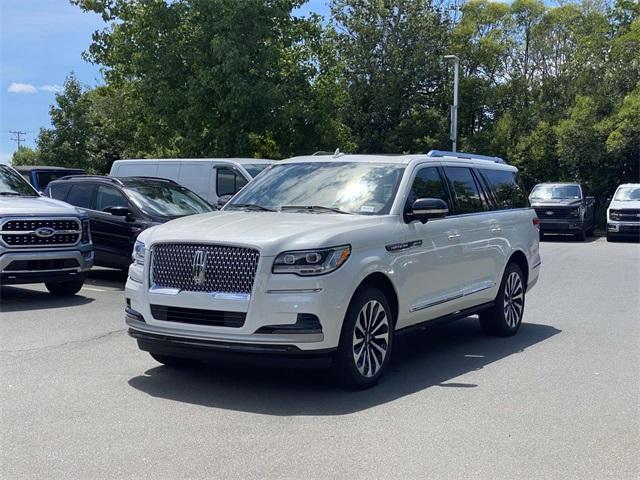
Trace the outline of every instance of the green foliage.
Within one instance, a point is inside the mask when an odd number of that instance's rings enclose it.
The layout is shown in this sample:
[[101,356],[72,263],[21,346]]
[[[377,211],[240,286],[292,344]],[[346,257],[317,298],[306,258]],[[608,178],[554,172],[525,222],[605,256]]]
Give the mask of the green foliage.
[[24,165],[28,166],[35,165],[40,165],[40,157],[38,151],[28,147],[21,146],[13,153],[11,161],[12,165],[17,165],[15,166]]
[[553,7],[542,0],[515,0],[511,3],[482,0],[464,1],[459,11],[452,13],[453,0],[332,0],[330,19],[297,16],[295,11],[305,0],[70,0],[82,9],[100,14],[106,27],[95,33],[85,57],[102,67],[106,85],[86,91],[72,75],[51,109],[52,128],[40,131],[36,151],[16,151],[16,161],[83,167],[96,172],[106,172],[116,158],[236,156],[279,158],[321,150],[376,153],[422,152],[449,148],[449,111],[452,95],[452,68],[442,58],[445,53],[460,57],[459,147],[464,150],[503,156],[520,168],[525,185],[554,180],[582,180],[599,197],[608,197],[619,182],[638,180],[640,160],[640,4],[635,0],[566,0]]

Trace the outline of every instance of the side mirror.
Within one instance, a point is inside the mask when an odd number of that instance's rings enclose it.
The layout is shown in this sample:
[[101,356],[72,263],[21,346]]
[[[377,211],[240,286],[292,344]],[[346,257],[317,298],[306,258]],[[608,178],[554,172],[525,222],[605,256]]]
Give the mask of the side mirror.
[[224,206],[233,196],[232,194],[227,194],[219,197],[217,202],[218,208],[220,208]]
[[419,198],[413,203],[411,212],[407,215],[410,221],[417,220],[425,223],[430,219],[444,218],[448,212],[448,207],[444,200],[432,198]]
[[130,211],[127,207],[119,206],[114,206],[112,207],[108,207],[103,210],[104,212],[109,213],[115,216],[126,217],[130,215]]

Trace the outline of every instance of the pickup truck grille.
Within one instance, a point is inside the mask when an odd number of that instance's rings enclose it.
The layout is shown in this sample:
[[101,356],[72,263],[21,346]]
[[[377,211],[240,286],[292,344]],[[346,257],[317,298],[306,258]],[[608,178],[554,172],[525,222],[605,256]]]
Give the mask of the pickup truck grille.
[[153,245],[152,252],[151,280],[154,287],[171,288],[188,291],[250,294],[252,290],[259,259],[259,252],[255,249],[220,245],[168,243]]
[[611,220],[617,221],[634,222],[640,222],[640,209],[633,209],[615,210],[611,209],[609,213]]
[[4,222],[0,227],[0,237],[4,243],[11,248],[62,246],[60,247],[76,245],[79,241],[82,233],[82,227],[81,222],[77,219],[11,219]]
[[579,207],[538,207],[534,209],[539,219],[575,219],[579,217],[575,213]]

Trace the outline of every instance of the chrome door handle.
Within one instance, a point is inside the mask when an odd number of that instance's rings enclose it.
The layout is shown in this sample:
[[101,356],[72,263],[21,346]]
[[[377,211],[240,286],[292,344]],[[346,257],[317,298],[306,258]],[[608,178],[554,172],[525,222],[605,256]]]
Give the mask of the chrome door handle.
[[499,227],[494,227],[496,228],[491,228],[490,232],[491,231],[493,233],[497,233],[502,231],[503,230]]
[[448,239],[450,240],[454,240],[460,238],[461,236],[461,234],[450,234],[452,235],[448,235]]

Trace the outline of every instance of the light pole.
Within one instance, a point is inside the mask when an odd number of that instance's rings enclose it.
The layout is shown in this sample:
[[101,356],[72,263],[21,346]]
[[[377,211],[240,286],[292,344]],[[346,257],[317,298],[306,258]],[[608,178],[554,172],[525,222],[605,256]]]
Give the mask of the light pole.
[[451,112],[451,117],[450,138],[452,142],[452,151],[456,153],[457,141],[457,124],[458,102],[458,87],[459,83],[458,78],[459,58],[455,55],[445,55],[444,58],[446,60],[452,60],[454,64],[454,81],[453,104]]

